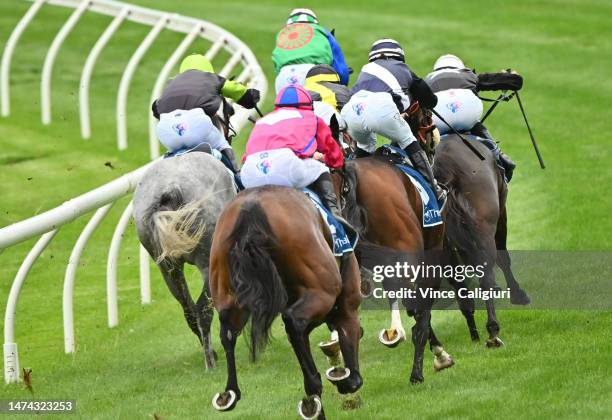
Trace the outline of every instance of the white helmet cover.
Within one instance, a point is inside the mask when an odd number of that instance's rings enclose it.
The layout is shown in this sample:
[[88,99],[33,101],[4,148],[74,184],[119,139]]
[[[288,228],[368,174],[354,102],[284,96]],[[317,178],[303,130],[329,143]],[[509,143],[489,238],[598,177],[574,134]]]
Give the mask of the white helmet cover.
[[436,61],[433,67],[433,70],[437,70],[443,68],[454,68],[461,69],[465,68],[463,61],[458,57],[454,55],[450,54],[446,54],[439,57]]
[[290,12],[287,24],[296,23],[319,23],[316,15],[311,9],[303,8],[296,8]]

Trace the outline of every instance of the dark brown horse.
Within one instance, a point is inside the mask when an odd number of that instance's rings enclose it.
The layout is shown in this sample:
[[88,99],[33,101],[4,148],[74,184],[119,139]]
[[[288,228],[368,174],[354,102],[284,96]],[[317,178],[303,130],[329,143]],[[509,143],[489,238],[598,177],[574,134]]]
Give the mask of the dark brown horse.
[[[357,252],[362,265],[393,265],[400,259],[415,265],[422,263],[434,264],[443,249],[444,225],[423,228],[422,200],[416,188],[405,174],[389,162],[386,157],[373,156],[348,161],[343,172],[334,174],[338,194],[344,196],[345,215],[358,230],[361,237]],[[416,318],[412,332],[412,339],[415,349],[413,365],[410,380],[414,383],[423,382],[423,362],[424,348],[428,338],[434,357],[434,366],[437,371],[452,366],[454,362],[435,335],[431,327],[431,309],[434,299],[424,298],[417,294],[417,299],[409,304],[404,301],[408,313]],[[409,112],[408,121],[427,152],[433,151],[433,140],[431,118],[415,104]],[[394,345],[405,336],[397,300],[391,298],[392,320],[391,328],[381,331],[381,341]],[[423,289],[439,289],[441,278],[416,278],[416,287]],[[384,283],[385,289],[394,289],[407,286],[406,282],[398,278],[387,278]]]
[[[503,271],[511,297],[511,302],[515,304],[529,304],[529,298],[515,279],[511,269],[511,260],[506,246],[507,230],[507,213],[506,208],[507,186],[490,150],[478,141],[468,140],[481,154],[485,159],[481,160],[465,145],[457,135],[445,136],[436,149],[434,169],[437,179],[449,188],[449,202],[462,208],[462,214],[468,214],[469,218],[459,217],[459,212],[447,212],[444,219],[447,226],[447,246],[456,263],[477,265],[485,263],[485,274],[480,280],[480,288],[487,289],[495,287],[494,265],[497,263]],[[486,301],[488,319],[486,327],[489,334],[486,343],[488,347],[498,347],[504,344],[498,336],[500,328],[496,315],[493,299]],[[466,318],[473,341],[479,339],[474,319],[474,301],[470,299],[460,299],[459,306]],[[465,286],[461,284],[451,283],[457,290]],[[464,220],[472,220],[467,225]]]
[[303,192],[285,187],[268,186],[245,190],[229,203],[220,216],[214,234],[210,260],[210,280],[212,299],[220,319],[220,338],[226,354],[228,374],[226,390],[213,398],[213,406],[219,410],[231,410],[241,397],[237,379],[234,352],[237,338],[250,316],[251,326],[249,343],[252,358],[267,343],[273,320],[281,313],[285,329],[303,372],[306,396],[298,405],[302,418],[324,417],[321,401],[322,383],[310,350],[309,333],[322,322],[339,332],[339,341],[346,368],[331,368],[326,375],[342,393],[353,393],[361,387],[362,381],[359,371],[358,350],[360,331],[358,308],[361,302],[359,270],[353,252],[337,260],[331,251],[332,237],[320,214]]

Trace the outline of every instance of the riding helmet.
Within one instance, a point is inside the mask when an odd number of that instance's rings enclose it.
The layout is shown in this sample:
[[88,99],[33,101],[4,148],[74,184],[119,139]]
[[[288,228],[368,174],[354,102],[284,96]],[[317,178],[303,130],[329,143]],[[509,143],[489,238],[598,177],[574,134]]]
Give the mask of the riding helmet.
[[405,58],[404,51],[401,46],[398,42],[392,39],[379,39],[372,44],[369,54],[369,62],[371,62],[381,58],[389,58],[398,60],[404,62]]

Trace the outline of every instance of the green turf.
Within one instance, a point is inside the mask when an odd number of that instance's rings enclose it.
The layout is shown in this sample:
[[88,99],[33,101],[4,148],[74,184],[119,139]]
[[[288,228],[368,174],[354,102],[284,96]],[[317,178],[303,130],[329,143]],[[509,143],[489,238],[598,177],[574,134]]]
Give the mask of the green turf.
[[[408,62],[418,74],[426,74],[437,56],[452,51],[483,72],[513,67],[526,77],[522,97],[548,168],[540,171],[516,103],[501,105],[487,125],[519,166],[509,192],[509,246],[517,250],[608,250],[612,249],[609,187],[612,176],[610,132],[612,85],[609,74],[612,33],[609,23],[612,5],[604,1],[520,1],[495,4],[485,1],[443,2],[388,1],[310,2],[323,24],[335,28],[350,65],[357,70],[364,63],[369,44],[379,37],[394,37],[404,44]],[[153,305],[142,307],[139,303],[137,241],[132,227],[125,236],[119,268],[120,326],[112,330],[106,328],[105,277],[106,256],[115,221],[128,201],[120,200],[87,246],[79,267],[75,296],[77,352],[73,357],[62,354],[61,294],[65,263],[86,218],[64,227],[30,273],[18,306],[16,328],[22,366],[33,368],[34,398],[76,398],[79,418],[151,418],[154,413],[164,418],[292,418],[303,391],[300,370],[278,322],[274,329],[275,340],[256,365],[249,363],[243,340],[238,345],[238,370],[244,398],[232,414],[216,414],[209,403],[213,394],[224,387],[226,363],[221,359],[218,370],[205,374],[196,339],[185,326],[180,309],[153,268]],[[435,328],[458,364],[446,372],[433,375],[431,357],[427,354],[424,386],[409,386],[408,379],[412,348],[407,343],[392,351],[381,348],[373,335],[388,322],[386,312],[363,313],[364,337],[360,356],[364,376],[363,407],[356,411],[341,411],[339,398],[326,383],[323,397],[329,418],[471,417],[612,418],[610,367],[610,311],[502,311],[499,316],[506,348],[492,352],[470,342],[460,313],[440,312],[433,314]],[[78,82],[86,55],[110,18],[86,14],[59,53],[53,77],[53,123],[46,128],[40,124],[39,86],[42,61],[53,36],[71,12],[67,9],[45,6],[24,35],[16,51],[12,68],[12,116],[0,121],[0,227],[40,213],[146,163],[148,157],[147,114],[150,92],[160,68],[182,37],[165,31],[143,60],[134,78],[129,97],[129,150],[118,153],[115,144],[115,91],[128,58],[149,29],[126,22],[102,54],[92,80],[92,140],[80,140],[78,121]],[[142,5],[207,19],[235,33],[252,48],[272,83],[271,52],[274,34],[294,5],[276,0],[223,2],[176,0],[138,1]],[[18,266],[34,240],[0,253],[0,297],[4,300]],[[30,4],[23,0],[0,1],[0,46]],[[31,398],[30,392],[19,386],[0,386],[0,398]],[[190,284],[195,291],[201,283],[191,270]],[[477,321],[484,335],[484,315],[480,313]],[[578,285],[567,293],[589,293]],[[324,331],[314,332],[312,342],[322,339]],[[324,359],[317,354],[318,368],[323,369]],[[238,148],[243,147],[246,131],[239,139]],[[201,41],[192,51],[207,46]]]

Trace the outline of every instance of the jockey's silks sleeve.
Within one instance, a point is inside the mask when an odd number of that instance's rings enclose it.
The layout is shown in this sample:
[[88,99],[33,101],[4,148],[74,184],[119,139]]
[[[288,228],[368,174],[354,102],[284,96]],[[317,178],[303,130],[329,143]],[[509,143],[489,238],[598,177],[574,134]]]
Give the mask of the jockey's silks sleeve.
[[231,99],[236,102],[240,100],[240,98],[244,95],[247,90],[247,87],[240,83],[230,80],[225,80],[225,81],[221,89],[221,94],[225,97]]
[[331,32],[327,31],[327,38],[331,49],[332,55],[332,66],[336,71],[340,77],[340,83],[343,85],[348,86],[349,80],[349,68],[345,61],[343,53],[340,46],[334,36]]
[[317,132],[316,136],[317,146],[317,151],[325,155],[325,163],[329,168],[338,169],[342,167],[344,163],[344,157],[341,148],[333,137],[330,129],[323,119],[317,116]]

